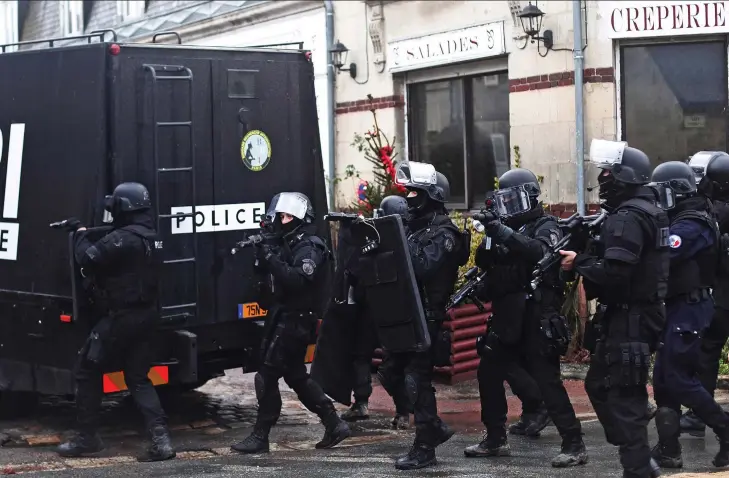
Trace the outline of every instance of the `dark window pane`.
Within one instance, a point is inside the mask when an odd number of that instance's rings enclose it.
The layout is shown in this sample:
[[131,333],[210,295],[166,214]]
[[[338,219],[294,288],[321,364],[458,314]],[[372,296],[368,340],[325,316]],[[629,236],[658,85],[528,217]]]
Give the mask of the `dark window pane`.
[[464,141],[463,87],[461,79],[453,80],[411,85],[409,91],[409,109],[410,141],[413,161],[430,163],[449,180],[451,192],[450,203],[465,203]]
[[654,165],[668,161],[683,161],[699,150],[726,150],[726,118],[723,113],[727,103],[727,53],[723,42],[708,43],[689,43],[628,47],[623,48],[622,65],[623,111],[624,139],[632,146],[643,150],[651,159]]
[[510,165],[509,89],[508,73],[504,72],[471,78],[473,123],[471,139],[471,153],[470,182],[472,193],[472,207],[479,205],[484,201],[486,192],[494,189],[494,178],[499,176],[508,170]]

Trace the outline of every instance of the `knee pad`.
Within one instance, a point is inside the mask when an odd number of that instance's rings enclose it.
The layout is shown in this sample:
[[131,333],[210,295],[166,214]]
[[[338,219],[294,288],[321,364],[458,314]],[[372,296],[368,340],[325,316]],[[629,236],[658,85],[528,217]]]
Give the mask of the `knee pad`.
[[418,395],[418,385],[416,377],[411,374],[407,374],[404,381],[405,383],[405,389],[409,402],[414,405],[417,401]]
[[659,436],[664,438],[677,437],[680,433],[680,416],[676,410],[666,407],[662,407],[657,410],[655,417],[656,428]]
[[266,382],[263,376],[259,371],[254,378],[254,382],[256,397],[259,402],[263,399],[266,387]]

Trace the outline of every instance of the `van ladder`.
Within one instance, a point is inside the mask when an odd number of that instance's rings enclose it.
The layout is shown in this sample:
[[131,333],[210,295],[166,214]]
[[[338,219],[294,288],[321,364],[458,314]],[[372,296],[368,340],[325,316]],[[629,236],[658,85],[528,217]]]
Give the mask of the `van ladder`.
[[[166,260],[162,261],[164,265],[192,264],[195,298],[193,302],[161,306],[163,323],[178,322],[184,322],[189,318],[198,314],[198,299],[199,295],[197,258],[198,252],[198,245],[197,228],[195,219],[197,199],[196,188],[196,164],[194,147],[193,112],[193,73],[189,68],[177,65],[143,64],[145,71],[151,73],[152,81],[152,108],[154,163],[156,171],[155,180],[155,197],[158,210],[157,219],[157,230],[161,231],[162,220],[169,220],[188,217],[192,218],[193,256]],[[160,214],[160,175],[165,174],[182,174],[188,174],[191,182],[192,204],[192,212],[187,214]],[[157,107],[158,82],[187,82],[189,99],[189,120],[158,122]],[[160,128],[184,128],[189,134],[190,156],[191,164],[185,167],[167,168],[160,166],[158,135]]]

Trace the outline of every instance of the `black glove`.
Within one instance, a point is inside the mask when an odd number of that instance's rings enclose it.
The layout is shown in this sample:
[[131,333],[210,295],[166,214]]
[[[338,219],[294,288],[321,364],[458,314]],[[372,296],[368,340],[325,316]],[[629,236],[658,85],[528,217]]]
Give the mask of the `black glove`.
[[258,260],[264,262],[268,262],[277,252],[274,246],[269,245],[264,243],[258,243],[255,247],[255,255]]
[[491,221],[485,224],[486,234],[490,237],[496,242],[502,244],[511,237],[514,232],[511,228],[505,225],[498,220],[494,220],[496,221]]
[[64,227],[70,231],[74,231],[74,232],[79,229],[82,225],[81,221],[76,218],[70,218],[64,221],[65,222]]
[[493,211],[487,210],[481,213],[482,218],[481,223],[485,225],[486,224],[495,221],[499,221],[499,216],[495,213]]

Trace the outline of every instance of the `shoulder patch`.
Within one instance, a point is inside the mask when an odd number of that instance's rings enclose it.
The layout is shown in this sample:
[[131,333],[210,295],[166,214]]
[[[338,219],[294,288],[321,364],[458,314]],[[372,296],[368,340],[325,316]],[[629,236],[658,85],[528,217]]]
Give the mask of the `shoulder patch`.
[[669,246],[674,249],[679,248],[682,244],[682,240],[680,236],[676,235],[670,235],[669,238]]
[[445,236],[444,247],[445,248],[447,252],[451,252],[453,250],[454,246],[454,242],[450,235]]
[[308,276],[310,276],[314,274],[316,267],[316,266],[313,260],[309,259],[303,259],[302,264],[302,271]]
[[556,232],[551,232],[549,237],[550,243],[553,247],[555,245],[559,242],[559,238]]

